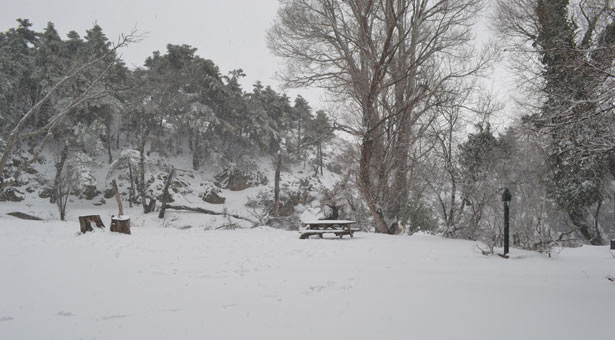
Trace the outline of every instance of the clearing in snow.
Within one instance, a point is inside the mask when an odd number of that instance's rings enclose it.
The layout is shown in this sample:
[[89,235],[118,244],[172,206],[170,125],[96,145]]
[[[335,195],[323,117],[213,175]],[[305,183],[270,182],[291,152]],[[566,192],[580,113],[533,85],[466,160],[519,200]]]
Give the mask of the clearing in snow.
[[509,260],[483,256],[475,249],[475,243],[424,235],[398,237],[358,232],[355,238],[334,238],[299,240],[298,233],[262,227],[250,230],[208,231],[196,227],[184,230],[156,227],[135,227],[131,236],[107,231],[77,234],[79,223],[19,220],[5,215],[0,218],[0,339],[402,339],[609,339],[614,318],[615,284],[606,278],[615,275],[615,261],[607,247],[587,246],[575,249],[564,249],[557,257],[549,258],[541,254],[513,249]]

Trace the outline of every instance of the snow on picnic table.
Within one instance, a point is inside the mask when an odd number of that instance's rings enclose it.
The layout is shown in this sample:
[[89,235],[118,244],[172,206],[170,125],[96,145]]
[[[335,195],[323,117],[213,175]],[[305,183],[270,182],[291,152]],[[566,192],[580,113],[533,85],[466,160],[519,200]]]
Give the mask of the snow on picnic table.
[[155,227],[133,227],[131,236],[101,231],[77,236],[78,224],[74,222],[42,222],[0,218],[0,339],[581,339],[611,339],[615,316],[615,285],[605,277],[615,274],[615,261],[606,247],[587,247],[565,250],[555,258],[513,249],[511,259],[505,260],[495,256],[485,257],[475,251],[473,242],[444,239],[426,235],[396,237],[358,232],[355,238],[299,240],[298,233],[263,228],[229,231],[205,231],[200,228],[184,230]]

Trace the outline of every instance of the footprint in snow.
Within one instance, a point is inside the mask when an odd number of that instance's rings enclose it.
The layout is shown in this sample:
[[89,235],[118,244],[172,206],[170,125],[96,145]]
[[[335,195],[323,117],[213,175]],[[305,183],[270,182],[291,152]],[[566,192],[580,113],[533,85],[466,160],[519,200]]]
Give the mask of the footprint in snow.
[[306,290],[305,294],[308,295],[315,293],[319,293],[325,290],[326,289],[330,289],[347,291],[353,288],[352,284],[341,285],[338,283],[331,281],[327,281],[325,284],[321,285],[315,285],[309,286],[307,292]]
[[103,320],[107,321],[108,320],[124,318],[128,317],[130,315],[110,315],[108,316],[103,316],[102,319]]
[[58,316],[62,316],[67,317],[76,316],[73,314],[74,313],[61,311],[57,313]]

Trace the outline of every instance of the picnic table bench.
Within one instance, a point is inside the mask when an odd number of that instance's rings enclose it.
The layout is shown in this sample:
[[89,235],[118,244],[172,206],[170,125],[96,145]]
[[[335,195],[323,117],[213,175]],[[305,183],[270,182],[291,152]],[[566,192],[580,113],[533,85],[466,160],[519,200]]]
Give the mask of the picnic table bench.
[[345,234],[353,237],[353,233],[361,230],[351,228],[351,224],[356,223],[355,221],[347,220],[316,220],[312,221],[305,221],[301,223],[303,227],[300,231],[300,239],[306,239],[314,235],[318,235],[321,239],[325,233],[331,233],[342,238]]

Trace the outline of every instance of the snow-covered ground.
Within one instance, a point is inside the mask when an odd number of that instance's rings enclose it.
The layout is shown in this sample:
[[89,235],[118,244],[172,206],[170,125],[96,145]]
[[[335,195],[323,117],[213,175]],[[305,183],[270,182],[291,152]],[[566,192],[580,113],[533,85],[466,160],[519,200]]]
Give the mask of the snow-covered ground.
[[0,218],[0,339],[607,339],[612,338],[615,315],[615,284],[606,278],[615,274],[615,261],[607,247],[589,247],[566,249],[553,259],[537,253],[513,249],[511,259],[480,255],[473,242],[444,239],[429,235],[395,236],[358,233],[355,238],[298,240],[298,233],[261,227],[247,230],[207,231],[198,226],[185,230],[155,226],[133,227],[131,236],[104,231],[78,235],[78,222],[28,221],[14,219],[3,214]]

